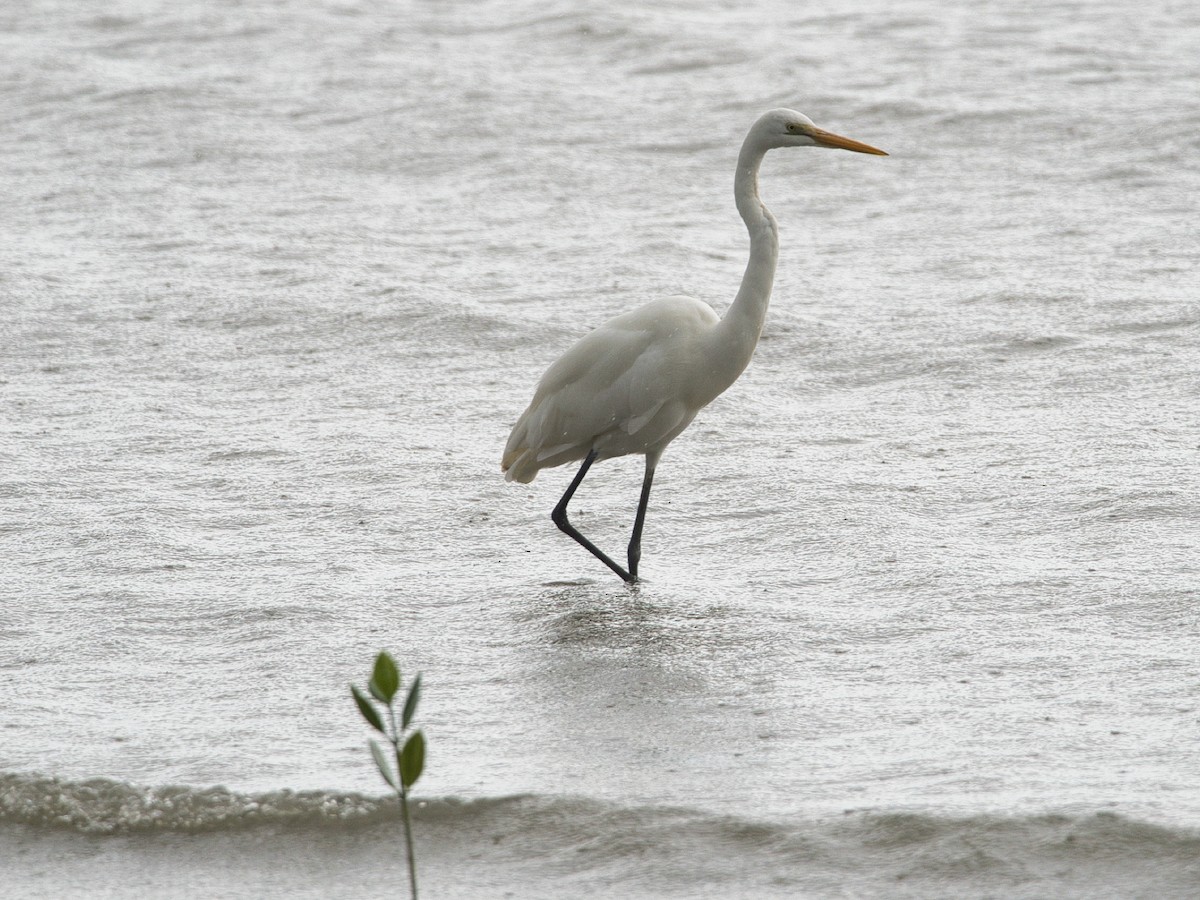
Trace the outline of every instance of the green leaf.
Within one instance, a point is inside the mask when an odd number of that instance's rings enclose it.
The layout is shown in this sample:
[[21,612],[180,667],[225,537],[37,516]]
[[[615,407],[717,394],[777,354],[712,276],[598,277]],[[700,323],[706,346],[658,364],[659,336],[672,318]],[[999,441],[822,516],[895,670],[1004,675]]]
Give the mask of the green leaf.
[[376,659],[372,676],[368,686],[372,695],[381,702],[390,704],[399,687],[400,677],[398,669],[392,657],[385,651],[381,651]]
[[421,675],[418,673],[413,682],[407,697],[402,716],[402,730],[408,728],[416,709],[418,702],[421,683]]
[[423,772],[425,757],[425,740],[422,732],[418,730],[409,737],[402,750],[400,764],[400,777],[405,788],[411,787],[418,779]]
[[369,724],[381,733],[385,733],[384,723],[378,712],[359,688],[352,685],[351,688],[354,699],[360,712]]
[[380,773],[385,780],[394,790],[398,790],[398,786],[390,766],[389,766],[385,752],[383,749],[375,740],[369,741],[372,755]]

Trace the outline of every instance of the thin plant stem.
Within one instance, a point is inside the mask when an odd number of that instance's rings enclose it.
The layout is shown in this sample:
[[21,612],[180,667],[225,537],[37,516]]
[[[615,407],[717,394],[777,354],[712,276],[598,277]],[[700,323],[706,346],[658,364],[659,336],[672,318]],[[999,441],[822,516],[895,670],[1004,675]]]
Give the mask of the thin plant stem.
[[406,840],[406,847],[411,891],[413,900],[417,900],[417,885],[414,850],[411,823],[407,798],[407,791],[402,787],[399,794]]
[[397,792],[400,804],[404,829],[410,885],[412,900],[417,900],[418,894],[414,848],[410,815],[407,797],[407,790],[402,776],[401,753],[401,734],[396,722],[395,712],[393,704],[389,701],[388,706],[389,718],[392,732],[389,738],[393,746],[396,765],[397,783]]

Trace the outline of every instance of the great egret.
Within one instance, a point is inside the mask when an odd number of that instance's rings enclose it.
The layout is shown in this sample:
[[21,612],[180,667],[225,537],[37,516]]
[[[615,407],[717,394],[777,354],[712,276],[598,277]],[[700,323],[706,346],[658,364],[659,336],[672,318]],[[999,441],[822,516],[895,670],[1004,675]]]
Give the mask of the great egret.
[[[508,481],[532,482],[539,470],[582,459],[582,465],[551,514],[554,523],[627,582],[637,582],[641,538],[654,472],[664,448],[686,428],[700,410],[728,388],[748,365],[760,335],[769,302],[778,255],[777,221],[759,198],[757,182],[761,162],[768,150],[791,147],[826,147],[884,156],[885,151],[820,129],[804,114],[782,108],[767,111],[751,127],[740,150],[735,177],[735,202],[750,236],[750,257],[738,293],[722,319],[703,301],[682,296],[658,300],[612,319],[586,335],[550,366],[539,382],[530,405],[514,425],[500,464]],[[594,462],[630,454],[645,455],[645,473],[628,552],[628,569],[622,568],[570,524],[566,507]]]

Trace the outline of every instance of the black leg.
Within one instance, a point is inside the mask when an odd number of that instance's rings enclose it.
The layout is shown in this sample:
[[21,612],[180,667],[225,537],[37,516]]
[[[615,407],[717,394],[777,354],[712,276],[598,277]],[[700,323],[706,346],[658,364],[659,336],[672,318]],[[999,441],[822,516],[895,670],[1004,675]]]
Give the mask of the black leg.
[[629,572],[631,581],[637,581],[637,571],[641,553],[641,538],[654,474],[658,459],[658,454],[647,454],[645,474],[633,530],[628,550]]
[[597,456],[597,452],[592,449],[584,460],[577,474],[552,512],[552,519],[559,529],[571,537],[609,567],[626,582],[633,583],[636,579],[634,575],[622,568],[585,537],[569,523],[567,516],[567,506]]

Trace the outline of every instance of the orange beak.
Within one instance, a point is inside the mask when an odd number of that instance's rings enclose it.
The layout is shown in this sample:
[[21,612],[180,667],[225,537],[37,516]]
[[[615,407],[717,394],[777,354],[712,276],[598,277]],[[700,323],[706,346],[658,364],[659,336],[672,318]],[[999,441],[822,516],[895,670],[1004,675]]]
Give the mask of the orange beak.
[[858,141],[829,132],[819,128],[814,128],[810,134],[819,146],[841,149],[875,155],[885,156],[890,155],[882,150]]

